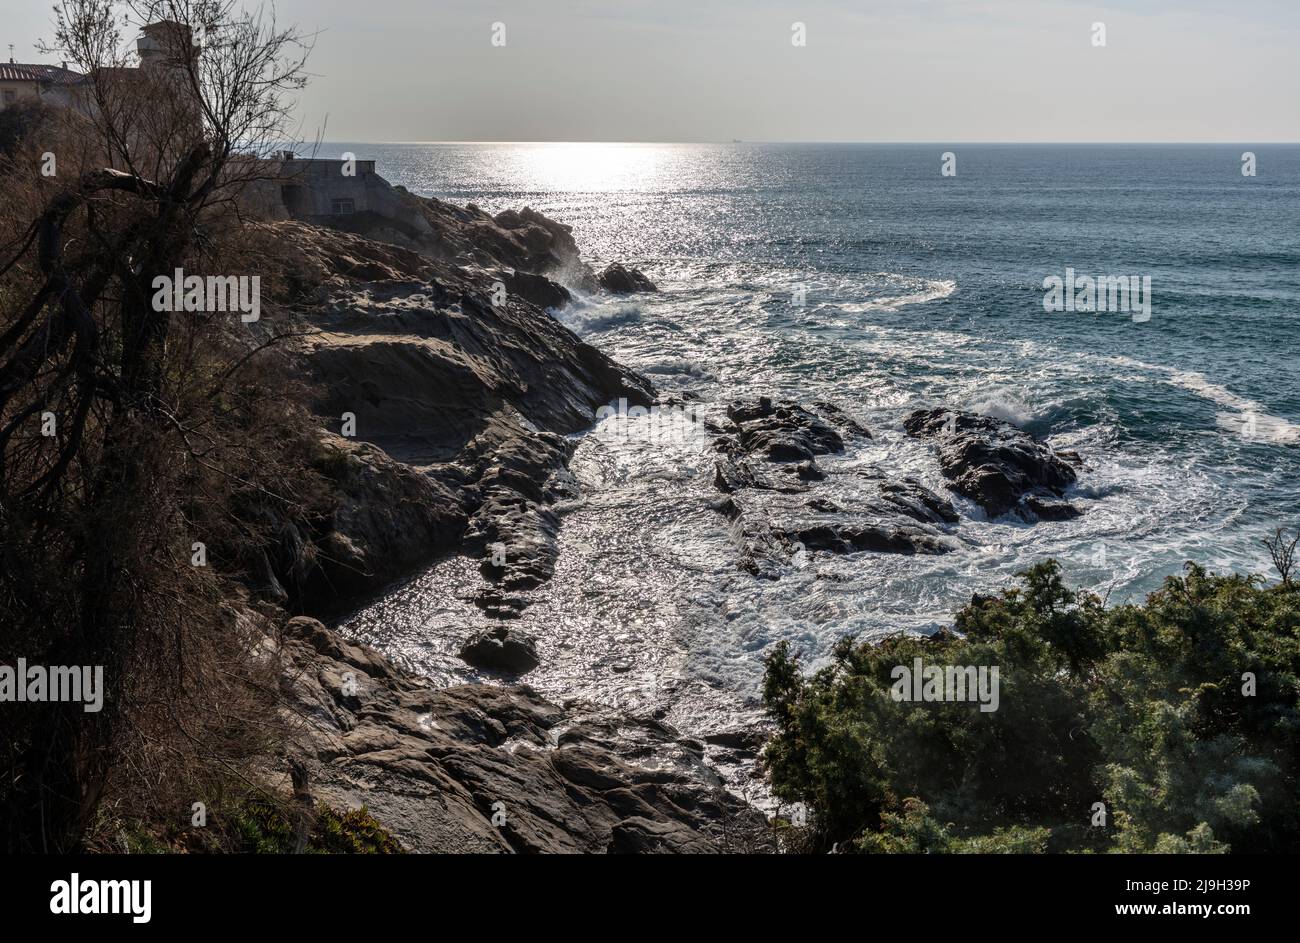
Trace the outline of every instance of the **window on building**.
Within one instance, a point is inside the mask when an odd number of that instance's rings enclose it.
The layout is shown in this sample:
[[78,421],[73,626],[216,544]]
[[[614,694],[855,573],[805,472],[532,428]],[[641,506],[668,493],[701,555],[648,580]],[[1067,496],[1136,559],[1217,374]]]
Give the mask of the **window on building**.
[[331,212],[335,215],[347,215],[355,213],[355,204],[353,199],[346,198],[344,199],[335,199],[331,201]]
[[12,90],[5,90],[3,93],[3,99],[6,104],[14,103],[16,99],[16,92]]

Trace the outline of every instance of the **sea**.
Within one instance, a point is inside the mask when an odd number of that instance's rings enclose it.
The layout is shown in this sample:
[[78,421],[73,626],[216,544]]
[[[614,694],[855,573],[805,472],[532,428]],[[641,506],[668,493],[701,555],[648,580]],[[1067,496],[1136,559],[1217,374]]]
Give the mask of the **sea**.
[[[717,417],[731,399],[759,395],[838,404],[873,434],[821,463],[911,477],[944,491],[932,448],[905,435],[900,420],[917,406],[946,406],[999,416],[1083,457],[1087,465],[1069,499],[1085,513],[1066,523],[992,519],[958,496],[960,550],[943,556],[804,554],[774,581],[743,572],[726,519],[714,509],[713,458],[706,440],[664,435],[653,423],[607,420],[578,435],[573,467],[583,494],[565,505],[558,570],[517,623],[536,638],[543,664],[524,679],[544,694],[654,715],[699,739],[759,720],[764,657],[778,641],[789,641],[810,671],[824,663],[837,638],[935,631],[974,593],[996,592],[1037,561],[1057,559],[1071,585],[1094,592],[1112,606],[1141,600],[1193,560],[1216,572],[1272,573],[1263,539],[1278,527],[1300,527],[1300,145],[493,144],[333,143],[322,145],[318,156],[374,158],[380,174],[416,193],[496,211],[530,206],[568,225],[593,268],[615,261],[644,270],[660,291],[621,298],[581,293],[553,317],[669,394],[695,397],[701,416]],[[476,559],[452,558],[389,590],[343,622],[344,629],[442,684],[487,679],[457,659],[457,646],[486,620],[470,600],[481,585]],[[1150,287],[1141,311],[1050,310],[1052,279],[1127,276]],[[741,789],[753,771],[736,769],[732,783]]]

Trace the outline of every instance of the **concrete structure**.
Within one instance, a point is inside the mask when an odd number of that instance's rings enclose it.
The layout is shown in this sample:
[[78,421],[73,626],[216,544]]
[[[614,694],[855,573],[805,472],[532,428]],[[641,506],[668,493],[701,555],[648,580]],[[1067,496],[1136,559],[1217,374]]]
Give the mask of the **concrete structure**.
[[298,157],[291,152],[281,152],[270,162],[276,166],[274,185],[278,190],[278,205],[291,218],[348,229],[364,229],[382,223],[412,238],[427,234],[432,231],[427,221],[410,200],[376,172],[374,160],[309,159]]
[[374,182],[376,177],[374,160],[358,160],[350,163],[340,160],[298,158],[286,152],[278,156],[278,175],[281,180],[281,200],[292,217],[310,220],[330,216],[343,216],[372,211],[376,201],[384,202]]

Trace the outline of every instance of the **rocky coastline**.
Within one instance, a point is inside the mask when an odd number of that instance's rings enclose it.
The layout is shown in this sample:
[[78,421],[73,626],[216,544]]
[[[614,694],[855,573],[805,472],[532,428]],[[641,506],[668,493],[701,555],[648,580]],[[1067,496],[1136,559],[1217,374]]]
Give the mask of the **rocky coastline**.
[[529,641],[506,622],[527,605],[526,592],[553,572],[559,519],[552,504],[575,493],[567,434],[589,428],[602,404],[621,399],[648,407],[656,394],[648,382],[573,335],[546,312],[572,297],[562,282],[612,293],[654,290],[642,273],[615,264],[597,275],[582,262],[568,228],[528,209],[495,216],[393,189],[404,210],[394,218],[351,221],[352,232],[285,220],[271,224],[292,255],[286,278],[304,334],[295,362],[318,396],[312,406],[325,425],[317,464],[331,486],[332,510],[311,534],[292,521],[277,521],[243,617],[263,620],[268,611],[304,612],[266,633],[283,667],[283,701],[295,731],[288,756],[298,790],[331,807],[366,808],[410,852],[715,852],[772,848],[764,816],[727,792],[704,760],[705,746],[651,717],[636,717],[578,702],[550,703],[523,684],[479,684],[436,690],[373,650],[345,640],[322,622],[450,551],[478,557],[488,587],[475,602],[501,627],[465,641],[464,656],[511,678],[537,663]]
[[[331,490],[331,509],[312,530],[288,520],[273,522],[274,541],[257,564],[245,617],[300,613],[267,632],[283,665],[285,708],[296,726],[289,762],[315,800],[350,809],[363,805],[411,851],[594,852],[707,852],[774,849],[764,815],[727,791],[705,759],[705,745],[658,721],[574,701],[551,703],[517,680],[538,663],[530,638],[510,625],[554,571],[560,522],[555,502],[577,496],[568,435],[590,428],[602,406],[618,400],[646,408],[658,402],[653,385],[565,329],[548,311],[570,303],[572,289],[619,294],[656,290],[643,273],[615,262],[597,275],[583,262],[569,228],[529,209],[490,214],[392,189],[392,217],[349,220],[346,231],[286,220],[268,224],[293,253],[284,277],[303,336],[294,363],[317,392],[313,407],[324,425],[317,464]],[[722,424],[708,424],[716,458],[717,511],[732,521],[741,569],[774,580],[797,553],[947,553],[958,547],[954,503],[916,481],[857,470],[824,469],[818,460],[872,434],[836,404],[733,401]],[[461,658],[501,676],[503,682],[438,689],[325,626],[330,619],[449,552],[478,559],[486,587],[474,601],[495,626],[463,640]],[[904,420],[908,434],[931,441],[951,490],[980,504],[990,516],[1013,511],[1031,521],[1062,519],[1078,512],[1061,497],[1075,479],[1077,462],[1004,422],[971,414],[922,409]],[[745,740],[754,756],[763,736],[755,732]]]

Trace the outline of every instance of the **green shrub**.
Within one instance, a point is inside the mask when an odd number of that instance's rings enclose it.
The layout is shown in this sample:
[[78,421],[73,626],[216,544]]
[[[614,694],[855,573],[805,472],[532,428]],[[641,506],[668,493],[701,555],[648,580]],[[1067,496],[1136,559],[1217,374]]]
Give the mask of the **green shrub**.
[[[1141,604],[1106,609],[1095,596],[1067,589],[1055,561],[1021,573],[1023,584],[996,597],[977,596],[955,616],[954,628],[929,638],[899,635],[875,644],[841,640],[828,666],[806,678],[784,642],[768,657],[763,702],[778,730],[763,754],[776,797],[808,806],[815,847],[878,852],[1064,851],[1259,852],[1290,850],[1300,839],[1300,593],[1289,587],[1266,588],[1258,578],[1213,576],[1193,564]],[[988,713],[969,701],[897,701],[891,694],[896,666],[911,666],[917,657],[927,665],[998,666],[999,706]],[[1105,826],[1095,825],[1095,803],[1105,803]],[[1254,677],[1254,695],[1244,694],[1246,672]]]
[[[321,803],[314,807],[304,852],[312,854],[399,854],[403,851],[399,842],[364,808],[340,812]],[[234,840],[222,851],[264,854],[286,854],[294,852],[297,844],[298,823],[296,811],[281,803],[251,798],[239,806],[231,818],[228,834],[233,832]]]

